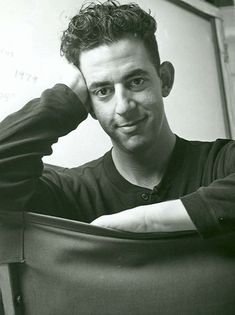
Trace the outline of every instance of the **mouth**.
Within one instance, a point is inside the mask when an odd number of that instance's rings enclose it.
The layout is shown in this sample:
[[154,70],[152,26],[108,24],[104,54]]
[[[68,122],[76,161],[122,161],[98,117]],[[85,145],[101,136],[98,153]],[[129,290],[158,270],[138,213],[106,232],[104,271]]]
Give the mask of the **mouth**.
[[136,120],[132,121],[122,124],[121,124],[118,126],[119,128],[132,127],[137,125],[146,119],[146,117],[141,117],[143,118],[140,118]]

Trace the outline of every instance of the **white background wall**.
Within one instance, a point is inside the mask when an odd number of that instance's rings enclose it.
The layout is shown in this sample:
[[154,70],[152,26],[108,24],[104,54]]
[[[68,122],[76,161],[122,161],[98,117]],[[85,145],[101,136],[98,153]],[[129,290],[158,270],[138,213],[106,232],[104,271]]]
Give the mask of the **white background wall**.
[[[166,0],[135,0],[146,9],[150,8],[158,23],[157,37],[162,61],[169,60],[174,64],[176,71],[175,85],[171,94],[165,101],[166,111],[173,130],[179,135],[189,139],[212,140],[219,137],[227,137],[226,132],[221,94],[221,90],[214,45],[214,37],[209,20],[185,10]],[[0,119],[23,106],[31,98],[40,96],[43,90],[63,80],[67,65],[65,61],[59,54],[60,39],[62,32],[67,26],[70,17],[74,15],[80,6],[81,1],[75,0],[10,0],[6,1],[0,0]],[[60,140],[53,148],[54,154],[44,160],[49,163],[70,166],[78,165],[99,156],[111,147],[111,143],[96,121],[90,118],[86,122],[82,123],[77,130]]]
[[229,60],[232,78],[234,91],[235,91],[235,4],[234,6],[230,6],[224,7],[221,8],[222,18],[223,16],[225,34],[226,40],[228,47]]

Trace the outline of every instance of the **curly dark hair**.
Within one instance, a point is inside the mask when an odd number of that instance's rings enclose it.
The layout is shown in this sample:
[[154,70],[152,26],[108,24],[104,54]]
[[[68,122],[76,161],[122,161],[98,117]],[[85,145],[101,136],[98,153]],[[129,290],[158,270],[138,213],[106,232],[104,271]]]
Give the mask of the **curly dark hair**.
[[103,3],[92,3],[82,6],[78,14],[73,17],[68,25],[68,29],[64,31],[61,40],[60,54],[65,56],[68,61],[79,68],[79,57],[82,51],[89,50],[103,44],[110,44],[124,38],[132,36],[133,37],[142,40],[157,71],[159,70],[160,60],[157,42],[154,34],[157,27],[155,19],[151,15],[140,8],[137,4],[133,3],[121,5],[117,1],[106,1]]

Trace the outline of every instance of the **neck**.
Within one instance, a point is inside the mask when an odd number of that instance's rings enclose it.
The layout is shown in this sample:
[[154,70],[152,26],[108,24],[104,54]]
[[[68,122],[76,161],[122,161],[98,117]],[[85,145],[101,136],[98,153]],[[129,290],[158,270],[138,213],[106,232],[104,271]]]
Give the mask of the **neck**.
[[158,184],[161,180],[165,172],[167,166],[175,144],[176,138],[174,134],[171,132],[164,137],[160,137],[154,144],[150,146],[146,149],[139,150],[138,152],[131,152],[123,150],[115,146],[113,147],[112,154],[113,160],[116,167],[120,174],[127,180],[133,184],[138,186],[145,187],[151,189]]

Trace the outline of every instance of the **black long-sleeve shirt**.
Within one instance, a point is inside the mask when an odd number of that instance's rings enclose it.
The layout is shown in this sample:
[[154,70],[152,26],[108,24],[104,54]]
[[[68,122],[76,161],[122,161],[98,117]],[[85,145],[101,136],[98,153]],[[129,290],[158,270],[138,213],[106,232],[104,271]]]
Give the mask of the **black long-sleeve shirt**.
[[233,231],[235,227],[235,142],[231,140],[221,139],[211,142],[188,141],[178,137],[167,169],[160,183],[151,190],[131,184],[120,175],[114,165],[110,151],[100,158],[81,166],[69,169],[43,165],[42,157],[52,153],[51,147],[60,137],[65,135],[77,127],[81,121],[85,119],[87,114],[76,94],[71,89],[64,85],[58,84],[54,88],[44,91],[40,98],[32,100],[17,112],[9,116],[0,123],[0,209],[9,210],[30,211],[53,215],[86,222],[90,222],[101,215],[115,213],[127,209],[143,205],[161,202],[174,199],[181,199],[186,209],[201,235],[205,237]]

